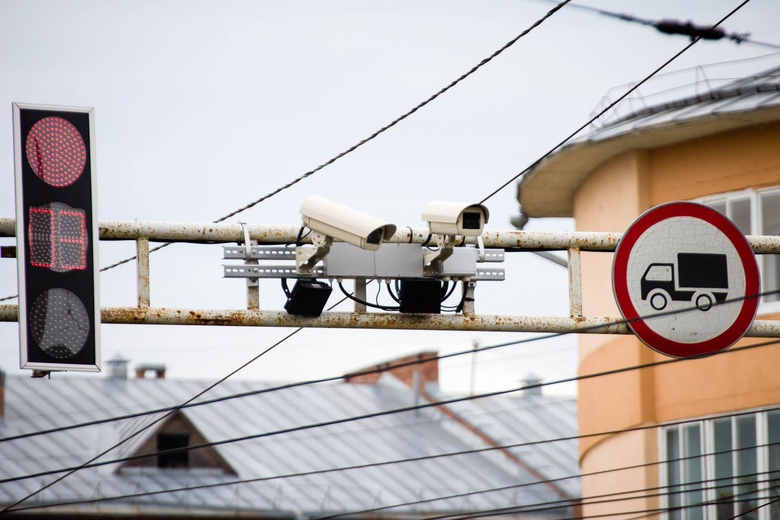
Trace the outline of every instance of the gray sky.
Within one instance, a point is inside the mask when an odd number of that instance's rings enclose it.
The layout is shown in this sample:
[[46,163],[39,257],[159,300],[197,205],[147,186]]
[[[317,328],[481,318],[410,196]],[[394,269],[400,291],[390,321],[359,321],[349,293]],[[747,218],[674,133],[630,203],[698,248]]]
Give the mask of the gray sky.
[[[454,80],[544,15],[553,5],[536,0],[318,1],[74,1],[0,0],[0,111],[7,123],[0,126],[0,217],[14,217],[11,102],[90,106],[96,111],[98,213],[100,220],[212,221],[278,188],[366,137]],[[424,227],[419,213],[429,199],[478,202],[588,120],[593,109],[612,88],[644,77],[689,43],[685,37],[663,35],[653,29],[567,7],[448,93],[370,143],[287,190],[230,220],[264,224],[298,225],[300,201],[316,193],[404,226]],[[282,380],[327,377],[425,348],[449,352],[518,339],[518,334],[306,329],[236,377]],[[104,361],[119,353],[135,362],[167,362],[170,377],[218,379],[289,333],[289,329],[106,325],[102,327]],[[221,246],[177,245],[152,255],[152,306],[241,309],[245,304],[244,281],[222,279]],[[507,281],[480,284],[475,305],[479,314],[567,315],[567,272],[531,254],[513,254],[505,264]],[[501,349],[478,357],[476,391],[513,387],[530,370],[550,380],[574,376],[576,338],[569,337]],[[580,4],[654,20],[669,18],[712,25],[740,3],[734,0],[641,1],[595,0]],[[729,32],[750,33],[754,40],[780,44],[776,29],[780,6],[775,0],[753,0],[723,25]],[[701,41],[669,67],[669,71],[768,55],[772,50],[755,45]],[[134,264],[128,264],[101,275],[102,306],[135,305]],[[517,212],[514,183],[486,202],[492,214],[488,229],[509,230],[509,217]],[[0,322],[0,367],[13,374],[18,371],[18,324]],[[443,363],[443,388],[460,391],[469,389],[471,360],[469,355]],[[0,297],[17,293],[13,260],[0,260]],[[102,266],[134,254],[133,244],[107,244],[100,248]],[[261,308],[280,309],[284,299],[277,281],[261,286]],[[571,220],[531,220],[528,230],[572,230]],[[780,62],[777,54],[758,63],[767,67]],[[703,69],[728,74],[731,68]],[[694,82],[695,69],[683,76]]]

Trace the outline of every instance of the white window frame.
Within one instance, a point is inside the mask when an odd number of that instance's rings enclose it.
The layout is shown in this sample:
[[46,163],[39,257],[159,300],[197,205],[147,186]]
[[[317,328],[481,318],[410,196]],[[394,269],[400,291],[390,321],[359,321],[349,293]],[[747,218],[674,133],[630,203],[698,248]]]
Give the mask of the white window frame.
[[[670,505],[667,492],[669,468],[667,460],[668,449],[667,440],[667,432],[674,427],[679,433],[678,437],[684,445],[684,428],[697,424],[700,429],[704,473],[702,481],[706,486],[712,488],[715,483],[715,454],[714,423],[720,419],[730,419],[732,431],[732,447],[736,439],[736,420],[740,417],[753,417],[756,428],[756,470],[759,475],[757,505],[766,504],[769,500],[769,482],[767,482],[769,467],[769,451],[768,414],[780,412],[776,407],[739,412],[739,417],[730,414],[710,416],[688,422],[661,426],[658,430],[660,499],[661,507],[665,510],[661,515],[662,520],[671,520],[672,516],[668,512]],[[716,489],[704,489],[704,505],[703,520],[717,520]],[[771,506],[761,507],[757,512],[757,520],[771,520],[770,513],[774,510],[776,516],[780,511],[780,503],[775,503]],[[690,514],[693,510],[685,508],[679,511],[681,520],[690,520],[697,517]],[[736,473],[737,463],[736,452],[732,452],[732,467]],[[687,456],[680,451],[680,457]]]
[[[696,202],[711,206],[718,204],[729,204],[741,199],[749,200],[750,204],[750,232],[745,234],[754,235],[763,235],[763,225],[760,202],[762,196],[773,193],[780,194],[780,186],[760,190],[748,189],[714,195],[696,199]],[[780,298],[776,301],[766,301],[766,298],[762,297],[759,304],[758,315],[765,314],[780,313]],[[761,291],[767,290],[764,284],[764,274],[766,270],[767,259],[769,255],[757,255],[757,259],[761,276]],[[731,215],[726,215],[731,219]]]

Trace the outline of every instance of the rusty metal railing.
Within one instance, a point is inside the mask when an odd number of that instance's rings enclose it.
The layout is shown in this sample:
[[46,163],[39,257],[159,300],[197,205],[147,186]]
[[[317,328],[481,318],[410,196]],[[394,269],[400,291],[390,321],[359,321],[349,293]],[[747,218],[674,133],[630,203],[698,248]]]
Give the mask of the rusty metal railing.
[[[533,316],[483,315],[467,312],[460,314],[403,314],[387,312],[366,312],[365,307],[356,307],[355,312],[325,312],[317,317],[294,316],[282,311],[253,308],[226,310],[151,307],[149,296],[149,266],[150,242],[240,243],[245,241],[245,229],[252,241],[258,244],[291,244],[297,241],[299,226],[268,226],[248,224],[139,221],[102,221],[100,225],[100,240],[123,240],[136,242],[138,303],[136,307],[105,307],[101,309],[101,323],[126,324],[223,325],[236,326],[407,329],[561,333],[575,332],[583,333],[627,334],[631,331],[619,317],[583,317],[582,292],[581,252],[614,252],[622,233],[600,232],[486,231],[482,235],[485,248],[502,248],[508,253],[527,251],[565,251],[568,255],[569,287],[569,316]],[[748,241],[756,254],[780,254],[780,236],[749,236]],[[746,336],[761,337],[780,337],[780,320],[755,320]],[[407,228],[398,230],[389,243],[423,243],[428,237],[428,230]],[[15,233],[15,219],[0,218],[0,237],[13,237]],[[0,305],[0,321],[17,321],[17,305]]]

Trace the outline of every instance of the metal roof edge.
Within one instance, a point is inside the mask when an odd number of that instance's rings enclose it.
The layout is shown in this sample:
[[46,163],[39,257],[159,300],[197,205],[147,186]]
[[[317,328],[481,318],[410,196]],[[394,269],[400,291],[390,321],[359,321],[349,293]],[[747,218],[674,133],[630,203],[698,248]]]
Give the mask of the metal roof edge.
[[762,109],[755,109],[725,114],[714,113],[699,118],[640,129],[627,128],[624,133],[600,140],[600,136],[615,128],[609,127],[590,133],[543,160],[539,165],[527,173],[517,185],[517,199],[524,213],[531,217],[573,217],[574,195],[581,182],[598,166],[608,160],[630,150],[658,148],[669,144],[708,136],[727,131],[773,122],[780,121],[780,105]]

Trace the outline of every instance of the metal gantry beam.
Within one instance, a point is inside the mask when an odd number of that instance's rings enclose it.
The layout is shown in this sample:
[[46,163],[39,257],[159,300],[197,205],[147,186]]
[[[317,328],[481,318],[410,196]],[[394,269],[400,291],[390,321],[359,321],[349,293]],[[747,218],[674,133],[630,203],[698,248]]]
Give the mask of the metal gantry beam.
[[[291,316],[284,311],[266,310],[254,308],[227,310],[169,308],[151,307],[149,300],[149,242],[226,243],[243,243],[247,234],[252,243],[274,245],[295,243],[298,236],[299,226],[266,226],[249,224],[140,221],[102,221],[100,225],[100,240],[133,240],[137,246],[137,271],[138,303],[137,307],[109,307],[101,309],[101,323],[125,324],[225,325],[234,326],[352,328],[431,330],[497,331],[508,332],[629,334],[630,330],[619,317],[588,317],[582,315],[581,252],[614,252],[622,233],[593,232],[485,231],[482,236],[485,248],[503,248],[507,253],[526,251],[564,251],[568,256],[570,314],[566,316],[534,317],[472,314],[404,314],[384,312],[367,312],[363,309],[353,312],[325,312],[317,317]],[[748,236],[748,241],[756,254],[780,254],[780,236]],[[761,337],[780,337],[780,321],[755,320],[746,336]],[[428,230],[405,228],[398,231],[388,242],[422,244],[428,237]],[[0,321],[16,321],[19,313],[16,305],[0,305]],[[13,237],[15,233],[15,219],[0,218],[0,237]]]

